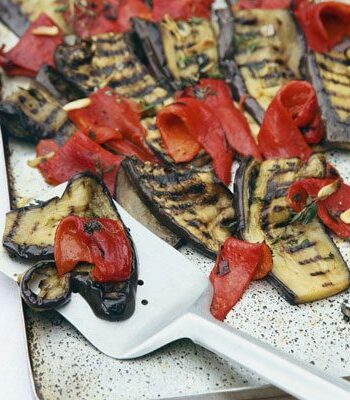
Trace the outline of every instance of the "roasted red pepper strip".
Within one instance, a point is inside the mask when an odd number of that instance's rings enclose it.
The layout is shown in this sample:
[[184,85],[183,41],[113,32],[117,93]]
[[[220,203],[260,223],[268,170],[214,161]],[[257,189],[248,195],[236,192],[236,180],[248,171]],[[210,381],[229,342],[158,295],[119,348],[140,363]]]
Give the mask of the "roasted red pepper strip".
[[292,3],[292,0],[240,0],[236,3],[235,3],[233,7],[240,9],[285,9],[290,7]]
[[56,185],[66,181],[76,174],[87,170],[102,175],[106,185],[112,194],[114,193],[115,183],[115,178],[123,157],[111,153],[104,149],[87,137],[84,133],[77,131],[55,154],[52,158],[39,164],[38,168],[45,179],[50,184]]
[[214,288],[214,294],[210,310],[213,316],[222,321],[242,296],[257,272],[259,279],[263,277],[272,269],[272,258],[271,253],[268,247],[265,243],[257,244],[248,243],[234,238],[228,238],[222,247],[210,276],[210,280]]
[[242,112],[234,106],[229,87],[223,80],[211,79],[201,79],[199,83],[193,87],[187,87],[181,94],[181,96],[191,96],[200,100],[211,109],[215,111],[216,116],[219,120],[225,133],[227,141],[233,150],[244,156],[250,156],[261,161],[262,158],[257,145],[254,140],[247,120]]
[[285,158],[298,157],[305,161],[308,159],[312,152],[307,143],[317,143],[323,138],[324,132],[315,92],[311,85],[307,82],[303,81],[291,81],[282,87],[270,104],[265,114],[258,137],[259,147],[263,154],[267,158]]
[[[146,132],[140,121],[140,109],[137,103],[131,101],[116,94],[106,87],[90,95],[91,104],[87,107],[80,109],[73,110],[68,113],[70,119],[75,125],[97,143],[109,145],[109,141],[115,142],[116,139],[120,146],[120,139],[124,138],[135,145],[135,155],[137,152],[136,146],[141,150],[138,153],[143,157],[139,157],[144,161],[150,161],[155,162],[156,158],[150,151],[145,143],[145,138]],[[126,149],[132,146],[125,145]]]
[[338,236],[342,238],[350,238],[350,224],[344,223],[339,216],[350,208],[350,186],[344,183],[338,178],[316,179],[311,178],[309,179],[304,179],[294,182],[289,188],[287,196],[291,207],[294,211],[299,212],[305,206],[307,198],[309,197],[313,200],[317,200],[318,192],[324,187],[336,181],[340,182],[337,190],[323,200],[318,200],[317,203],[317,212],[319,217],[326,226]]
[[54,66],[54,54],[56,47],[62,43],[62,36],[60,30],[57,35],[52,36],[46,35],[37,35],[33,33],[37,28],[46,27],[57,27],[51,19],[45,14],[41,14],[28,28],[23,35],[17,45],[7,52],[3,52],[0,48],[0,65],[4,68],[8,75],[19,75],[31,77],[35,77],[37,73],[44,64]]
[[153,0],[152,19],[156,22],[163,19],[167,15],[174,19],[178,19],[187,20],[193,17],[208,18],[210,17],[211,6],[214,0]]
[[228,184],[231,179],[232,153],[228,147],[222,127],[214,112],[207,106],[197,99],[186,97],[181,97],[175,103],[162,109],[157,116],[157,125],[160,131],[165,148],[175,162],[191,161],[198,152],[201,145],[212,158],[214,169],[218,177],[223,183]]
[[74,216],[69,216],[62,219],[56,230],[54,244],[54,257],[59,277],[64,275],[64,274],[73,270],[79,262],[84,262],[95,265],[90,274],[93,280],[99,282],[118,282],[127,280],[130,276],[132,265],[132,251],[127,236],[121,223],[115,220],[109,219],[102,219],[86,218]]
[[332,1],[313,4],[307,0],[299,0],[295,10],[295,14],[305,34],[309,48],[317,52],[328,52],[337,44],[341,42],[345,37],[350,36],[350,5]]
[[130,18],[134,17],[151,18],[151,12],[143,0],[88,0],[85,5],[80,2],[75,2],[75,7],[73,17],[68,11],[66,14],[66,18],[69,23],[73,18],[73,24],[74,32],[82,38],[86,38],[94,35],[112,32],[125,32],[131,29]]

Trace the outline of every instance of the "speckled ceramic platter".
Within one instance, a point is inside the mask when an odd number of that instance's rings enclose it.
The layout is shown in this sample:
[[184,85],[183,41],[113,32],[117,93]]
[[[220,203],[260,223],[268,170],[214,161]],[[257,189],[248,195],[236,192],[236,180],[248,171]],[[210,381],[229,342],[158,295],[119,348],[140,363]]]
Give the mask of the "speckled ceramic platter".
[[[38,397],[45,400],[70,399],[128,400],[170,398],[188,396],[196,396],[201,399],[260,399],[278,395],[278,392],[268,387],[258,377],[236,365],[222,359],[186,340],[179,341],[140,359],[129,361],[118,361],[105,356],[89,344],[82,335],[56,312],[36,313],[26,308],[25,313],[29,352]],[[341,304],[349,298],[349,293],[344,293],[329,299],[305,305],[291,306],[266,282],[254,282],[241,300],[227,318],[227,323],[309,363],[313,364],[335,376],[350,376],[350,359],[349,342],[350,324],[344,321],[340,309]],[[34,158],[34,147],[11,139],[5,144],[13,205],[22,205],[34,199],[40,199],[48,188],[38,171],[27,166],[27,160]],[[328,154],[328,158],[334,163],[346,180],[350,183],[350,153],[335,152]],[[208,275],[214,263],[188,247],[184,247],[179,249],[200,269]],[[349,243],[335,240],[346,260],[350,266],[350,252]]]

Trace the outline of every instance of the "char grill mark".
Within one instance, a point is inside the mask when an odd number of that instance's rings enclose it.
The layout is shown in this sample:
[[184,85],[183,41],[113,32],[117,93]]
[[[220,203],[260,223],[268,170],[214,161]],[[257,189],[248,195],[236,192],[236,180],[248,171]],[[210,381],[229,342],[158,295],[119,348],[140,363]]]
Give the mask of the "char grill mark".
[[228,227],[234,223],[234,213],[232,205],[232,193],[223,185],[217,181],[212,170],[178,166],[161,166],[148,163],[142,163],[134,159],[128,159],[123,162],[123,168],[145,203],[159,220],[175,233],[194,244],[200,250],[213,258],[226,238],[232,235]]
[[106,34],[94,36],[88,41],[81,41],[72,46],[65,45],[59,46],[56,52],[55,57],[56,66],[58,70],[65,78],[70,83],[76,86],[78,90],[86,95],[101,87],[109,86],[114,89],[121,95],[136,101],[151,104],[161,105],[169,99],[169,93],[162,87],[157,84],[155,80],[137,58],[130,48],[125,35],[121,34],[108,33]]

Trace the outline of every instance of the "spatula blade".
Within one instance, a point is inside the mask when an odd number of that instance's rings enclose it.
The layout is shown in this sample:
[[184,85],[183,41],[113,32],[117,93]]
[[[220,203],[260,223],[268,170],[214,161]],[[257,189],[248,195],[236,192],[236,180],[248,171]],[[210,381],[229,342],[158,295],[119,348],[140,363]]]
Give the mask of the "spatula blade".
[[[99,319],[95,316],[86,302],[80,295],[74,294],[70,302],[58,311],[84,335],[91,343],[104,353],[115,358],[128,358],[135,348],[141,349],[142,345],[189,309],[209,286],[209,282],[206,276],[200,272],[178,251],[156,236],[134,219],[117,204],[118,210],[124,222],[129,229],[136,248],[139,265],[139,279],[144,283],[138,286],[135,313],[130,319],[122,322],[110,322]],[[9,257],[2,247],[0,254],[0,271],[15,278],[15,274],[23,273],[28,266]],[[56,196],[61,196],[66,185],[65,184],[48,191],[42,200],[46,200]],[[147,351],[151,351],[162,345],[166,339],[162,334],[157,341],[152,340],[152,345],[147,344]]]

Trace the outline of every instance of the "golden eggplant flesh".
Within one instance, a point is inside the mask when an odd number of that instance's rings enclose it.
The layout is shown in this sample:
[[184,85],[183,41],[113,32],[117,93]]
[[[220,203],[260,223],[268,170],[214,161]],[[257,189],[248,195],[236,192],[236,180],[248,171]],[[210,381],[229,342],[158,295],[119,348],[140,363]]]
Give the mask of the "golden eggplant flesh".
[[210,257],[215,258],[218,251],[226,238],[230,237],[234,228],[235,221],[232,200],[233,196],[226,186],[218,182],[212,169],[189,166],[169,166],[153,165],[149,163],[143,163],[133,158],[122,161],[122,167],[144,202],[158,220],[176,234],[191,243],[199,250]]

